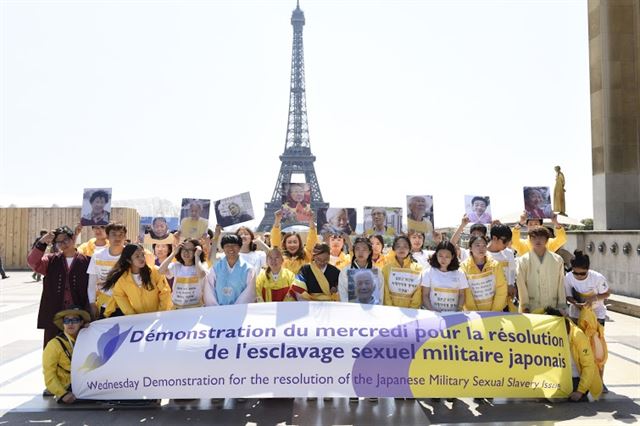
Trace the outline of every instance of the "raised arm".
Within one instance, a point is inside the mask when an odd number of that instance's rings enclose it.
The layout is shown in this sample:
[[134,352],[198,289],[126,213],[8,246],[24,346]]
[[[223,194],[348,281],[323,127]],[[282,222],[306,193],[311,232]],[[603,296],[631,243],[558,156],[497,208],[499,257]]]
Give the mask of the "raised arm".
[[206,263],[202,262],[200,258],[200,256],[202,252],[202,247],[198,246],[197,246],[195,250],[194,258],[194,262],[196,266],[196,269],[198,272],[199,277],[202,278],[206,276],[207,272],[208,272]]
[[45,252],[47,245],[51,244],[54,238],[54,234],[50,231],[41,238],[34,246],[31,250],[27,258],[27,262],[34,272],[36,272],[42,275],[46,275],[47,273],[49,260],[50,256],[45,254]]
[[158,269],[159,274],[168,275],[170,274],[169,266],[172,262],[177,254],[178,250],[180,250],[182,246],[182,243],[175,247],[173,248],[171,253],[161,264]]
[[521,228],[525,226],[526,224],[527,215],[525,211],[520,215],[519,223],[515,225],[512,229],[512,237],[511,246],[518,254],[518,256],[522,256],[530,250],[526,242],[521,239]]
[[557,216],[555,213],[552,220],[554,227],[555,238],[551,238],[548,242],[547,245],[548,251],[555,252],[563,246],[567,241],[566,231],[564,227],[557,221]]
[[453,235],[450,240],[451,243],[457,246],[459,242],[461,236],[464,229],[470,222],[470,221],[466,213],[463,216],[460,224]]
[[284,250],[284,247],[281,247],[282,237],[281,232],[281,228],[282,210],[277,210],[274,215],[274,223],[272,227],[270,232],[271,236],[271,241],[272,247],[278,247]]
[[309,231],[305,245],[305,252],[307,259],[311,259],[313,256],[313,248],[318,241],[318,237],[316,225],[314,221],[313,214],[309,221]]
[[256,238],[255,240],[254,238],[254,243],[255,243],[258,250],[268,253],[271,248],[260,238]]

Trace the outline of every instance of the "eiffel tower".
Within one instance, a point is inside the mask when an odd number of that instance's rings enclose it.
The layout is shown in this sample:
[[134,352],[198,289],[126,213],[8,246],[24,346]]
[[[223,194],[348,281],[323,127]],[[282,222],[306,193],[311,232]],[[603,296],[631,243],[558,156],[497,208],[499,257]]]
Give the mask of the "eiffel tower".
[[[269,203],[265,203],[265,214],[257,230],[263,232],[271,230],[274,220],[274,213],[282,207],[283,193],[283,183],[292,183],[292,175],[304,175],[306,183],[310,184],[311,194],[311,209],[316,213],[318,208],[325,208],[330,205],[323,201],[314,166],[315,156],[311,154],[307,118],[303,42],[303,27],[305,23],[305,18],[298,1],[296,9],[292,13],[291,22],[293,29],[293,39],[289,110],[287,132],[284,152],[280,156],[281,166],[273,194]],[[307,223],[287,223],[294,224],[307,225]]]

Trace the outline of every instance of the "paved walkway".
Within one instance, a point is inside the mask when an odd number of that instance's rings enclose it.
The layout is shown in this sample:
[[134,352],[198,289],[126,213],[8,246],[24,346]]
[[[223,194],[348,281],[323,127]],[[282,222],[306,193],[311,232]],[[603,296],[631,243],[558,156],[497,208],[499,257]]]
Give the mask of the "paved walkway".
[[347,399],[336,398],[331,401],[308,402],[304,399],[252,399],[240,404],[228,399],[222,404],[215,404],[207,400],[196,400],[189,402],[162,401],[159,407],[116,407],[100,404],[65,407],[57,405],[51,398],[42,398],[41,393],[44,388],[41,366],[42,332],[35,328],[41,289],[41,284],[32,281],[30,272],[10,272],[10,279],[0,281],[0,405],[0,424],[85,424],[89,425],[174,424],[240,424],[323,425],[334,424],[377,425],[469,423],[477,424],[551,422],[563,424],[581,424],[588,425],[639,422],[640,415],[640,319],[610,312],[610,321],[606,324],[609,358],[605,375],[605,382],[611,391],[599,401],[588,404],[550,403],[543,401],[521,400],[496,400],[491,403],[478,404],[469,399],[440,402],[382,399],[376,404],[362,399],[358,404],[350,404]]

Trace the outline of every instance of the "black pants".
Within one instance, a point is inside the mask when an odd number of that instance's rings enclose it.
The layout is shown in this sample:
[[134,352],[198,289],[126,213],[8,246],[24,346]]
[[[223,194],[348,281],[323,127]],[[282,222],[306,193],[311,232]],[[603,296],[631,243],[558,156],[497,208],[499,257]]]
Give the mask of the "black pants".
[[[574,377],[572,378],[573,384],[573,392],[578,391],[578,386],[580,381],[580,377]],[[587,396],[589,392],[587,390],[583,395],[581,399],[574,402],[588,402],[588,398]]]
[[[109,318],[123,316],[125,315],[122,312],[119,308],[115,308],[117,309],[111,314]],[[99,319],[101,319],[108,318],[104,316],[105,308],[106,307],[100,307],[99,316],[98,320]]]
[[0,275],[2,278],[6,277],[6,273],[4,269],[3,270],[2,259],[0,256]]

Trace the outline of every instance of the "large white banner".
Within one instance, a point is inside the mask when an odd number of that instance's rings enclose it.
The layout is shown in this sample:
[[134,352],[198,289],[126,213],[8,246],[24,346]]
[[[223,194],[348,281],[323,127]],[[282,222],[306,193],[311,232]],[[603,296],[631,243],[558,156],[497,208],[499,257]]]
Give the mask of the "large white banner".
[[76,397],[95,399],[250,397],[353,396],[406,397],[451,396],[566,397],[571,391],[569,348],[563,319],[539,315],[488,313],[458,313],[443,315],[428,311],[369,305],[328,302],[282,302],[187,309],[114,318],[98,321],[81,331],[74,349],[72,367],[72,387]]

